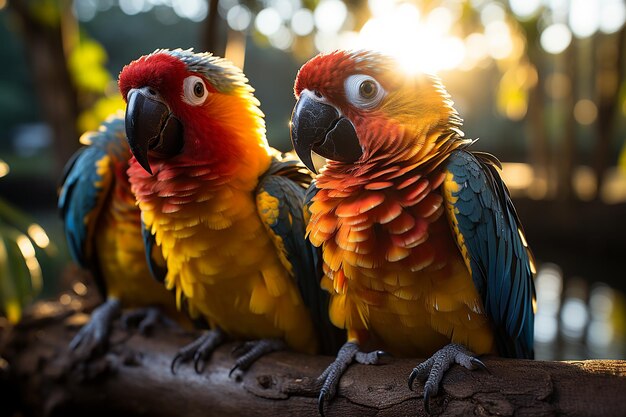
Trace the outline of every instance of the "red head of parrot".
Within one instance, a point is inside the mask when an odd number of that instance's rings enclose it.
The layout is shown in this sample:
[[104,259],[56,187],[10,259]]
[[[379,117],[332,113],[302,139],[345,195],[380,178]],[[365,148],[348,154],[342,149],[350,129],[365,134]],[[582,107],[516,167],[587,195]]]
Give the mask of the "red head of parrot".
[[122,95],[127,102],[126,119],[126,132],[131,150],[137,161],[147,172],[152,173],[151,163],[168,158],[178,158],[174,162],[178,165],[186,165],[198,160],[226,164],[243,151],[239,142],[230,140],[227,132],[242,122],[241,117],[236,115],[237,109],[241,109],[241,100],[248,101],[244,108],[249,108],[257,120],[253,122],[264,134],[264,126],[261,113],[244,76],[240,70],[228,61],[206,53],[194,53],[190,50],[158,50],[151,54],[143,56],[124,67],[119,76],[119,87]]
[[[454,109],[447,93],[437,78],[429,75],[403,73],[398,65],[391,57],[371,51],[337,51],[314,57],[301,68],[297,76],[294,89],[297,102],[292,115],[291,135],[294,148],[304,163],[312,170],[311,151],[336,162],[335,166],[354,167],[372,160],[392,156],[409,160],[433,144],[423,139],[432,131],[442,127],[455,128],[460,126],[461,120]],[[456,128],[456,133],[463,134]]]

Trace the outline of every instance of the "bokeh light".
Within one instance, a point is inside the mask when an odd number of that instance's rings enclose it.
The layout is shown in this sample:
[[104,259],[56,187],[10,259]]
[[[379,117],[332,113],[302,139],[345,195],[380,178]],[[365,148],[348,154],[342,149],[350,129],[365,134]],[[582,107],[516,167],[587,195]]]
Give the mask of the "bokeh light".
[[375,17],[384,15],[388,13],[392,12],[395,6],[395,1],[391,0],[368,0],[368,6],[372,15]]
[[5,161],[1,160],[0,161],[0,178],[1,178],[5,176],[10,172],[10,168],[8,164]]
[[291,19],[294,12],[294,7],[300,7],[299,2],[293,2],[290,0],[272,0],[271,4],[273,8],[275,8],[279,14],[281,18],[285,21]]
[[565,336],[574,339],[582,339],[588,319],[588,314],[585,302],[579,298],[571,297],[573,298],[567,298],[564,302],[561,311],[561,321],[563,328],[563,332]]
[[518,17],[523,20],[527,20],[535,16],[541,8],[542,4],[542,0],[510,0],[509,2],[512,12]]
[[301,36],[307,36],[314,30],[315,26],[313,14],[309,9],[303,8],[294,13],[291,20],[291,27],[295,34]]
[[583,339],[587,325],[589,321],[589,312],[587,306],[587,300],[588,294],[587,285],[584,279],[578,277],[569,279],[564,287],[565,288],[563,300],[560,313],[560,317],[561,333],[565,339],[579,342]]
[[206,0],[171,0],[174,11],[179,17],[188,19],[195,22],[199,22],[205,19],[208,13],[208,5]]
[[485,33],[488,43],[489,54],[496,60],[507,58],[511,53],[513,49],[513,44],[510,35],[509,27],[504,21],[498,20],[493,20],[485,28]]
[[119,5],[120,9],[127,15],[135,15],[139,13],[149,11],[152,7],[152,3],[145,0],[120,0]]
[[569,25],[574,35],[578,38],[585,38],[591,36],[598,30],[600,22],[600,5],[598,1],[582,0],[571,0],[569,16]]
[[[370,2],[373,17],[365,23],[357,36],[351,38],[347,46],[353,49],[366,48],[378,50],[395,57],[406,72],[418,72],[435,73],[460,67],[465,60],[467,47],[465,40],[450,33],[453,29],[456,17],[448,8],[436,7],[423,17],[418,7],[410,3],[400,3],[393,7],[385,6],[377,2]],[[475,56],[467,61],[471,66],[480,59],[479,43],[485,44],[482,39],[474,38],[473,51]]]
[[235,5],[229,10],[228,10],[226,18],[228,24],[231,29],[239,31],[243,31],[248,28],[252,20],[252,14],[250,10],[247,6],[243,5]]
[[342,28],[347,16],[347,6],[340,0],[322,0],[315,9],[314,14],[314,19],[315,25],[320,32],[336,33]]
[[39,224],[33,223],[28,227],[27,232],[30,237],[35,243],[39,247],[43,249],[48,247],[50,243],[50,239],[45,231]]
[[293,40],[293,35],[291,31],[281,24],[276,31],[269,36],[270,44],[276,48],[283,50],[286,50],[291,47]]
[[97,4],[97,0],[75,0],[73,3],[73,12],[77,19],[81,21],[89,21],[93,19],[98,11]]
[[571,44],[572,34],[568,27],[565,24],[557,23],[549,26],[541,33],[540,44],[545,51],[551,54],[558,54],[562,52]]
[[561,300],[561,295],[563,287],[563,279],[562,272],[558,266],[549,263],[543,265],[539,270],[535,279],[535,283],[537,295],[537,309],[535,321],[535,338],[537,343],[551,343],[556,339],[558,332],[558,321],[557,317],[559,312]]
[[574,116],[577,122],[583,125],[589,125],[596,121],[598,110],[596,104],[591,100],[587,99],[582,99],[577,101],[574,108]]
[[626,5],[624,0],[604,0],[600,18],[600,30],[604,33],[608,34],[616,32],[622,28],[626,20]]
[[504,7],[499,3],[492,2],[488,4],[481,10],[480,14],[480,18],[482,23],[485,27],[494,22],[501,22],[505,20],[506,14]]
[[265,36],[269,36],[275,33],[280,29],[282,20],[277,10],[271,6],[260,11],[257,15],[255,22],[255,26],[258,31]]
[[591,292],[589,302],[590,321],[587,336],[587,343],[592,349],[604,351],[608,349],[615,339],[615,330],[612,321],[616,308],[615,292],[606,284],[600,283],[595,285]]

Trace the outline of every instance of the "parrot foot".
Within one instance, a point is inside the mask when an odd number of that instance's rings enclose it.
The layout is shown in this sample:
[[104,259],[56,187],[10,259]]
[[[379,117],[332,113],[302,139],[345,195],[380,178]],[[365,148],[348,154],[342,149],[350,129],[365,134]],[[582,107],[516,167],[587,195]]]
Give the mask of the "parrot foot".
[[367,365],[374,364],[378,364],[381,356],[386,353],[382,351],[375,351],[367,353],[360,351],[358,343],[350,342],[346,342],[339,351],[336,358],[317,379],[317,383],[322,385],[318,399],[318,409],[321,416],[324,417],[324,405],[325,401],[329,401],[335,397],[340,379],[343,374],[354,360],[358,363]]
[[111,323],[116,315],[118,315],[121,309],[121,304],[119,300],[115,299],[109,299],[93,310],[89,322],[80,329],[69,344],[69,348],[73,353],[77,362],[86,361],[102,354],[107,350],[111,328]]
[[214,328],[216,329],[206,331],[204,334],[191,343],[180,349],[174,358],[171,364],[171,370],[172,374],[176,374],[176,368],[179,362],[184,363],[192,359],[194,363],[194,369],[199,375],[203,372],[208,359],[217,347],[221,345],[226,339],[226,334],[219,328]]
[[414,368],[409,377],[408,381],[409,389],[412,389],[415,379],[426,380],[424,388],[424,407],[427,413],[430,414],[429,400],[431,396],[437,395],[441,381],[446,372],[455,362],[469,370],[474,370],[478,368],[487,369],[484,363],[475,357],[473,353],[463,346],[459,344],[450,343],[438,351],[431,357]]
[[131,310],[123,314],[121,320],[123,328],[128,331],[135,326],[138,330],[143,336],[148,336],[160,325],[171,329],[182,330],[182,328],[173,320],[166,315],[157,307],[147,307],[145,308],[139,308]]
[[237,346],[232,353],[237,359],[234,366],[231,369],[229,373],[229,377],[237,370],[246,371],[256,360],[269,353],[286,349],[286,345],[285,342],[279,339],[260,339],[262,340],[249,341]]

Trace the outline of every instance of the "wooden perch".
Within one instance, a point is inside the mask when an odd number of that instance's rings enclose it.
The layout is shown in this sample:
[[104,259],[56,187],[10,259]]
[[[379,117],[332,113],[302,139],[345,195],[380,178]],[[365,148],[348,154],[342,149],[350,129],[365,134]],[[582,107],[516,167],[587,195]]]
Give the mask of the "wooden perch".
[[[314,357],[287,352],[275,353],[261,359],[246,373],[229,377],[228,373],[233,363],[232,344],[219,348],[201,375],[196,374],[191,365],[181,365],[176,376],[170,372],[170,362],[179,347],[191,341],[193,337],[162,329],[149,338],[115,329],[111,352],[105,357],[92,363],[84,372],[69,372],[67,346],[76,327],[67,325],[79,316],[60,304],[48,302],[35,306],[35,316],[13,331],[3,355],[11,364],[11,384],[17,388],[21,408],[26,415],[56,416],[88,415],[93,416],[132,415],[204,417],[209,416],[295,415],[300,416],[317,416],[315,379],[331,361],[330,357]],[[431,399],[431,412],[436,416],[477,415],[530,415],[534,416],[565,415],[596,416],[625,415],[624,396],[626,392],[626,361],[597,360],[573,362],[547,362],[483,358],[490,372],[478,370],[471,372],[456,366],[446,375],[439,395]],[[420,384],[414,393],[407,388],[407,377],[418,360],[389,358],[383,366],[352,366],[341,380],[339,395],[326,406],[326,416],[367,415],[393,416],[406,415],[425,415]],[[81,380],[77,375],[88,376]]]

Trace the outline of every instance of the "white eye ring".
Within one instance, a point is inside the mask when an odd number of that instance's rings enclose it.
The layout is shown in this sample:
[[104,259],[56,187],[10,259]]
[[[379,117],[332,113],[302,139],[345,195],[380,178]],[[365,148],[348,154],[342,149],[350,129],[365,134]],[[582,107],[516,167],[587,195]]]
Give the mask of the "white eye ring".
[[209,94],[209,93],[204,82],[201,77],[195,76],[190,76],[185,78],[183,84],[183,100],[187,103],[191,105],[196,106],[200,105],[204,103]]
[[346,78],[344,85],[345,92],[348,100],[352,105],[362,109],[372,109],[378,105],[386,95],[385,91],[378,81],[377,81],[371,76],[363,74],[355,74]]

